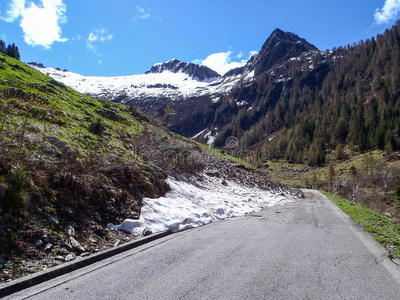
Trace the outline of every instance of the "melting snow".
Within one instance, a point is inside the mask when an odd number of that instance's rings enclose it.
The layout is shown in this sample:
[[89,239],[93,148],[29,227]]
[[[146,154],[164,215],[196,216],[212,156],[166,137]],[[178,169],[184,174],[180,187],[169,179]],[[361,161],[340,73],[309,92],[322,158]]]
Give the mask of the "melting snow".
[[178,181],[171,178],[167,180],[172,190],[166,194],[166,196],[155,199],[145,198],[143,204],[139,220],[127,219],[120,225],[108,224],[108,227],[115,230],[119,230],[139,235],[147,228],[154,233],[169,230],[175,232],[199,226],[220,220],[232,217],[240,217],[252,212],[261,211],[263,207],[267,207],[286,202],[295,201],[295,198],[286,197],[281,194],[277,195],[265,190],[243,186],[233,182],[228,181],[223,185],[220,178],[205,176],[204,181],[193,183]]

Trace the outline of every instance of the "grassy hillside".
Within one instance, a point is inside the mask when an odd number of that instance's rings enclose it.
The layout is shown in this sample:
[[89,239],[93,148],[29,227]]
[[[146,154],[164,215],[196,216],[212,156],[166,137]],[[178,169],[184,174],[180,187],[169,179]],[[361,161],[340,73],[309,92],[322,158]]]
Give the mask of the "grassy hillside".
[[[139,218],[143,197],[158,197],[164,195],[170,188],[165,179],[170,175],[181,177],[201,171],[207,167],[217,169],[226,176],[233,171],[245,179],[281,189],[282,185],[266,180],[243,162],[204,145],[165,131],[155,123],[131,107],[106,101],[100,101],[79,93],[11,57],[0,54],[0,282],[55,265],[74,257],[74,253],[84,255],[98,251],[132,239],[130,235],[107,229],[107,223],[117,224],[128,218]],[[83,247],[72,245],[71,236]]]
[[273,179],[298,188],[307,188],[322,189],[336,194],[377,212],[384,213],[388,213],[393,216],[395,220],[400,221],[400,153],[388,153],[378,150],[360,154],[345,155],[343,158],[336,159],[336,153],[332,152],[329,157],[329,162],[321,166],[310,166],[304,163],[300,164],[290,163],[285,160],[270,160],[268,163],[268,170],[269,174]]

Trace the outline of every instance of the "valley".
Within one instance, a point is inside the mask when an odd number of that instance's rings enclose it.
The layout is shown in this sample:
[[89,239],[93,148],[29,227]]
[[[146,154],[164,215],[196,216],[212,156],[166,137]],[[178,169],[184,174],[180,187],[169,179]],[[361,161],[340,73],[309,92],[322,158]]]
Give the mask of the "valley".
[[[175,59],[155,64],[145,74],[114,77],[85,76],[39,63],[24,63],[0,53],[0,242],[1,283],[111,248],[143,236],[165,231],[182,231],[228,218],[244,216],[278,204],[296,203],[303,199],[301,188],[321,189],[350,200],[348,206],[361,205],[378,213],[374,218],[392,223],[396,231],[400,216],[400,21],[390,29],[375,38],[330,50],[322,51],[294,33],[275,29],[259,50],[245,65],[222,74],[204,66]],[[400,244],[396,237],[380,240],[389,250],[392,259],[398,258]]]

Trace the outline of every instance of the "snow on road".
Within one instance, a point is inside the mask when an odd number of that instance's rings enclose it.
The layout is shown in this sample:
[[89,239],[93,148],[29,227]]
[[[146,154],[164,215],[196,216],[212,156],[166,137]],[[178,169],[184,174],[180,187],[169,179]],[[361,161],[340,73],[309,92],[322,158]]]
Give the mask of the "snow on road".
[[121,225],[108,224],[109,228],[140,235],[146,228],[154,233],[169,230],[175,232],[199,226],[227,218],[243,216],[249,213],[259,211],[264,207],[268,207],[277,204],[291,201],[295,201],[299,198],[285,196],[282,194],[277,194],[255,187],[249,187],[238,184],[232,181],[221,182],[221,179],[209,176],[205,176],[203,181],[189,182],[178,181],[169,177],[167,181],[172,190],[162,197],[156,199],[144,198],[140,219],[138,220],[126,219]]

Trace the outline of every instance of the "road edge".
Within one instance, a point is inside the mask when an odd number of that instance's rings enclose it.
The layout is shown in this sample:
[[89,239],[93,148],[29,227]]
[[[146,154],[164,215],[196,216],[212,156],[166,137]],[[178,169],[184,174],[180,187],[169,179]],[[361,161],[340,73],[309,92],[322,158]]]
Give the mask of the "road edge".
[[350,225],[349,227],[360,241],[368,248],[375,257],[378,262],[383,265],[385,269],[389,272],[396,281],[400,283],[400,269],[399,264],[393,261],[387,256],[388,252],[386,248],[380,243],[362,226],[356,222],[345,212],[331,200],[326,196],[318,190],[306,189],[302,189],[303,192],[306,191],[320,196],[331,204],[334,209],[335,213],[345,222]]
[[2,298],[36,285],[63,275],[106,259],[121,253],[138,247],[173,234],[170,230],[165,232],[157,233],[121,245],[110,249],[105,250],[87,257],[79,257],[75,260],[64,264],[41,271],[37,273],[28,275],[10,282],[0,285],[0,298]]

